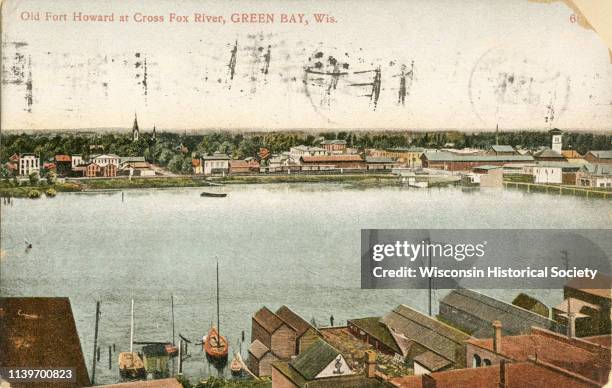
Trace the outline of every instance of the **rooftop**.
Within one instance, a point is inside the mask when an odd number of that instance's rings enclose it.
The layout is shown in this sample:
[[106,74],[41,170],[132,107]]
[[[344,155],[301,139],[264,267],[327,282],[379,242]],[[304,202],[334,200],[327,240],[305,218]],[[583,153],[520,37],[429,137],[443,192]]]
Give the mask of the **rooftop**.
[[167,378],[165,379],[159,379],[143,381],[137,381],[108,385],[98,386],[98,388],[183,388],[182,384],[180,384],[176,378]]
[[508,145],[492,145],[491,148],[492,149],[496,152],[515,152],[515,150],[512,146]]
[[384,157],[366,157],[366,162],[369,163],[384,163],[391,164],[396,162],[393,159]]
[[612,299],[612,278],[606,275],[602,275],[598,273],[594,279],[586,278],[574,278],[566,283],[565,288],[577,289],[583,292],[595,295],[604,298],[608,299]]
[[227,155],[222,153],[215,153],[211,155],[203,155],[201,158],[201,159],[206,160],[228,160],[231,158]]
[[563,155],[551,149],[547,148],[544,149],[539,151],[533,155],[537,158],[555,158],[564,159]]
[[519,161],[526,162],[535,160],[532,156],[526,155],[462,155],[444,151],[432,152],[426,151],[423,155],[423,157],[430,161],[447,162],[514,162]]
[[419,344],[435,352],[453,362],[457,362],[457,347],[463,347],[464,343],[470,336],[458,330],[407,306],[400,305],[383,317],[381,321],[388,326],[390,330],[401,334]]
[[286,306],[283,305],[276,311],[276,315],[284,322],[296,331],[297,337],[301,336],[309,329],[313,327],[312,325],[305,320],[300,316]]
[[344,140],[339,140],[335,139],[337,140],[324,140],[319,143],[323,145],[330,144],[345,145],[348,143]]
[[380,317],[366,317],[368,318],[353,319],[348,321],[353,324],[360,329],[399,354],[402,353],[401,352],[388,327],[382,323]]
[[588,152],[597,158],[602,159],[612,159],[612,150],[593,150]]
[[340,355],[340,352],[324,341],[320,339],[318,339],[303,352],[290,362],[290,365],[307,380],[312,380],[329,364]]
[[264,355],[270,351],[268,347],[258,340],[257,339],[251,343],[248,349],[249,353],[251,353],[256,359],[260,360]]
[[253,317],[254,320],[265,329],[268,333],[272,333],[278,329],[284,322],[274,313],[265,306],[258,310]]
[[364,160],[358,155],[330,155],[326,156],[301,156],[301,160],[306,163],[329,162],[361,162]]
[[47,298],[39,297],[12,297],[0,299],[0,326],[2,330],[0,337],[0,363],[3,367],[62,368],[69,366],[76,368],[76,383],[63,386],[88,386],[90,383],[69,299],[58,297]]

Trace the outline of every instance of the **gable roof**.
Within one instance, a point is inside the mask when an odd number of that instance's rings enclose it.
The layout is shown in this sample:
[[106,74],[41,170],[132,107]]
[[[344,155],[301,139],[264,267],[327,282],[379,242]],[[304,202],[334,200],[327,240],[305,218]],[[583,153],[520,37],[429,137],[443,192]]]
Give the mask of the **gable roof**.
[[288,325],[295,330],[297,338],[298,337],[302,336],[308,329],[312,328],[312,325],[286,306],[282,305],[276,312],[277,317],[279,318]]
[[601,164],[585,164],[581,166],[580,171],[585,172],[596,175],[612,175],[612,166]]
[[533,155],[537,158],[555,158],[566,159],[561,154],[551,149],[547,148],[534,153],[536,154]]
[[430,371],[434,372],[447,367],[452,364],[450,361],[434,352],[430,351],[426,351],[416,356],[413,360],[426,368]]
[[228,155],[221,153],[215,153],[211,155],[204,155],[200,158],[203,160],[228,160],[230,159]]
[[303,156],[299,159],[306,163],[327,162],[362,162],[363,160],[361,156],[357,155],[327,155],[323,156]]
[[445,151],[441,151],[431,152],[427,151],[423,153],[422,157],[430,161],[447,162],[509,162],[522,161],[526,162],[535,160],[532,156],[528,155],[466,155],[453,153]]
[[58,162],[71,162],[71,158],[70,155],[61,155],[57,154],[59,155],[55,155],[55,161]]
[[508,145],[492,145],[491,148],[492,149],[496,152],[515,152],[515,150],[512,146]]
[[290,365],[307,380],[312,380],[340,354],[340,352],[324,341],[318,338],[314,343],[307,348],[304,352],[297,356],[294,360],[290,362]]
[[385,324],[381,323],[381,317],[365,317],[367,318],[352,319],[347,322],[354,325],[358,328],[394,351],[399,354],[403,353],[397,343],[397,339],[393,335],[393,334]]
[[417,311],[405,305],[399,305],[388,314],[382,318],[382,322],[388,326],[390,330],[398,332],[402,334],[406,337],[435,352],[453,362],[457,361],[457,346],[463,346],[464,341],[471,336]]
[[[532,325],[547,328],[556,328],[556,322],[530,311],[519,307],[471,290],[461,288],[454,290],[443,298],[440,302],[456,309],[477,317],[487,322],[492,322],[499,319],[503,324],[503,331],[512,334],[519,334],[530,331]],[[482,328],[482,335],[487,336],[492,333],[492,329],[489,325]]]
[[325,140],[320,142],[320,144],[324,145],[329,144],[341,145],[345,145],[348,143],[344,140],[339,140],[335,139],[337,140]]
[[380,157],[366,157],[366,162],[369,163],[395,163],[395,160],[391,159],[392,158]]
[[266,307],[265,306],[258,310],[252,318],[270,334],[274,332],[282,325],[283,325],[283,321],[275,314]]
[[612,159],[612,150],[593,150],[588,152],[590,154],[591,154],[597,158],[602,159]]
[[263,343],[256,339],[256,340],[252,342],[248,349],[248,352],[252,354],[256,359],[261,360],[262,357],[270,351],[270,349],[265,345]]

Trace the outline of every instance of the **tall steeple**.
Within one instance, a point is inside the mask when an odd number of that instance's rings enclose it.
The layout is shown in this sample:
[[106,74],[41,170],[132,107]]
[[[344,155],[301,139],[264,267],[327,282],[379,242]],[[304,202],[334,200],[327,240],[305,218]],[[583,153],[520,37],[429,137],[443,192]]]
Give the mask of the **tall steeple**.
[[133,125],[132,132],[133,141],[138,141],[139,137],[139,130],[136,112]]
[[152,139],[155,140],[156,140],[156,129],[155,125],[154,125],[152,133]]

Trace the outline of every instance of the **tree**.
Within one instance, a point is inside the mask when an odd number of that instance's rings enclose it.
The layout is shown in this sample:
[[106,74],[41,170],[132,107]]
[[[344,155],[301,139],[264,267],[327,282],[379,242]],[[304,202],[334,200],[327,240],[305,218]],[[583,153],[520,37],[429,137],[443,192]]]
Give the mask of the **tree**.
[[57,183],[57,174],[53,171],[49,171],[46,175],[47,183],[52,185]]
[[31,185],[36,185],[39,183],[40,177],[38,172],[36,171],[34,171],[29,174],[29,180]]

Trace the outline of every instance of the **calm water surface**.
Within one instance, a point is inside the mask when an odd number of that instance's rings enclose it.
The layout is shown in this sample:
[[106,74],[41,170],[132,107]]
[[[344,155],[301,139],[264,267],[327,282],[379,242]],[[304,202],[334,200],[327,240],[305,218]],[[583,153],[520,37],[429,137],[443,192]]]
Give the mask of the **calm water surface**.
[[[120,192],[60,194],[54,199],[14,200],[13,206],[3,206],[1,223],[2,265],[0,292],[6,296],[70,296],[88,369],[91,365],[96,300],[102,301],[99,337],[102,353],[96,372],[96,383],[109,383],[118,381],[117,354],[113,354],[112,370],[108,369],[108,345],[115,344],[118,352],[129,348],[130,299],[135,298],[135,341],[168,341],[172,338],[170,297],[174,294],[176,331],[194,342],[206,332],[215,316],[215,260],[219,259],[221,284],[221,329],[235,349],[243,329],[250,339],[250,316],[263,305],[274,309],[286,304],[307,319],[326,326],[332,313],[340,325],[352,318],[384,314],[399,303],[405,303],[423,311],[427,310],[427,290],[360,290],[360,228],[609,228],[612,224],[610,202],[506,190],[416,189],[389,187],[359,189],[341,184],[271,184],[234,186],[213,189],[230,193],[227,198],[200,198],[200,189],[131,190],[124,191],[124,203]],[[191,358],[183,366],[188,377],[220,373],[207,363],[199,347],[190,345]],[[533,290],[532,294],[550,305],[563,300],[560,291]],[[511,301],[518,291],[488,290],[489,294]],[[35,247],[27,253],[24,249],[24,237]],[[442,291],[434,293],[437,300],[443,296]],[[242,347],[243,358],[247,355],[245,343]]]

